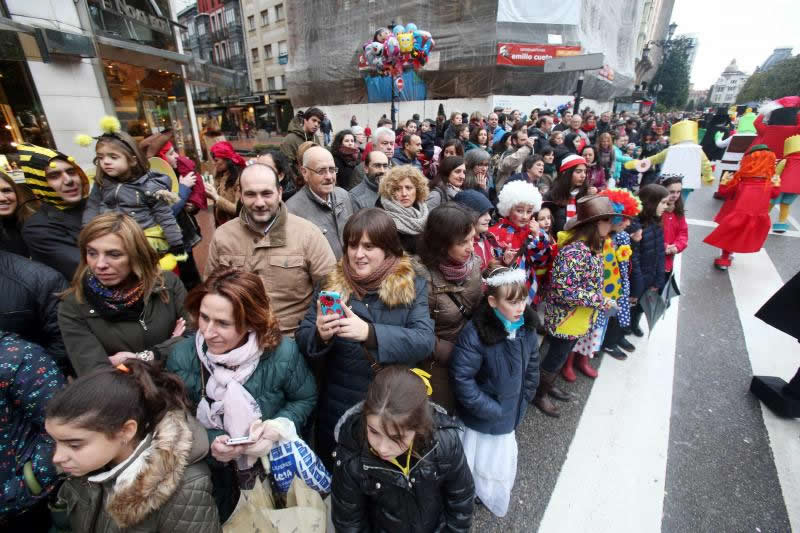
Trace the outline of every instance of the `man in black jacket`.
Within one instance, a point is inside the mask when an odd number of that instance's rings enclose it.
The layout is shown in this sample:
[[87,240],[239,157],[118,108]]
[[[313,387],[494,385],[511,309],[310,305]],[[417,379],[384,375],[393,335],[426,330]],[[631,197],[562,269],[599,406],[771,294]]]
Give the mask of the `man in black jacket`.
[[56,295],[67,289],[67,282],[57,271],[45,265],[18,255],[0,250],[0,326],[0,330],[16,333],[25,339],[41,346],[54,358],[64,373],[73,375],[62,338],[57,318],[57,312],[60,298]]
[[71,280],[80,261],[80,254],[76,243],[82,226],[82,216],[89,191],[88,178],[72,157],[54,150],[30,144],[24,143],[18,146],[21,168],[25,176],[27,184],[36,198],[41,201],[41,206],[37,212],[26,220],[22,232],[32,258],[57,270],[67,279]]

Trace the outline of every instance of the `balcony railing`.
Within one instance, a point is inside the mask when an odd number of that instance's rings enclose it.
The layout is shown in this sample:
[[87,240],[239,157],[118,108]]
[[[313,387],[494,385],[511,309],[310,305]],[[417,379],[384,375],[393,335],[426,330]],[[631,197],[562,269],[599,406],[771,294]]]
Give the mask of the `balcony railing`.
[[211,32],[211,36],[213,41],[217,41],[227,39],[229,35],[229,30],[227,26],[222,26],[224,27],[218,28]]

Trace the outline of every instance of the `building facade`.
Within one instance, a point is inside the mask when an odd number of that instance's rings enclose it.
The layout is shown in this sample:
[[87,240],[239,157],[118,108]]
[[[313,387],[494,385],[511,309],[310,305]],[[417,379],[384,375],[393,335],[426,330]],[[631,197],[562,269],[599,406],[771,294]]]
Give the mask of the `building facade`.
[[93,168],[94,149],[77,146],[73,141],[77,133],[98,134],[99,120],[105,114],[117,115],[124,130],[137,139],[169,127],[175,132],[176,146],[185,154],[194,155],[199,140],[193,133],[183,68],[192,59],[179,51],[169,0],[154,0],[134,4],[109,0],[52,0],[48,2],[24,0],[0,0],[0,34],[3,50],[0,66],[0,103],[4,133],[0,149],[11,160],[14,156],[14,144],[23,141],[53,147],[75,156],[78,162],[87,169]]
[[749,77],[750,76],[739,69],[735,59],[733,59],[720,76],[711,89],[710,98],[710,103],[715,106],[730,105],[735,102],[739,92]]
[[781,48],[776,48],[772,53],[757,70],[759,72],[766,71],[768,70],[778,63],[784,60],[792,57],[792,47],[783,47]]
[[670,22],[675,0],[641,0],[641,16],[636,37],[635,49],[636,67],[636,77],[635,82],[637,86],[652,81],[663,59],[663,47],[653,45],[654,42],[664,41],[672,36],[668,35]]

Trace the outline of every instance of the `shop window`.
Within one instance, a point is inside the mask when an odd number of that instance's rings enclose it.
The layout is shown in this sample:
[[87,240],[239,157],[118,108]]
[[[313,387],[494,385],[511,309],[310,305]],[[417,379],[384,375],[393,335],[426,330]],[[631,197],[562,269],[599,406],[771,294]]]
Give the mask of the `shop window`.
[[275,7],[275,15],[276,13],[275,19],[276,21],[280,21],[284,19],[284,6],[281,2],[281,4],[277,4]]
[[261,18],[261,26],[265,26],[269,24],[269,10],[264,10],[260,12]]
[[259,61],[259,52],[258,48],[252,48],[251,50],[252,60],[255,62]]
[[273,55],[272,48],[272,46],[273,45],[269,44],[264,46],[264,55],[265,59],[272,59]]
[[252,15],[247,17],[248,25],[248,30],[252,31],[255,30],[255,17]]
[[275,77],[269,77],[268,80],[268,90],[272,91],[276,90]]
[[[8,161],[16,161],[15,153],[17,144],[27,142],[47,147],[55,147],[46,118],[26,64],[22,55],[23,60],[0,60],[0,155],[9,154]],[[16,45],[19,46],[16,35],[10,32],[6,35],[12,35]],[[4,163],[1,163],[0,170],[9,170]]]
[[255,78],[256,91],[259,92],[263,92],[263,84],[262,79],[258,78],[256,80]]

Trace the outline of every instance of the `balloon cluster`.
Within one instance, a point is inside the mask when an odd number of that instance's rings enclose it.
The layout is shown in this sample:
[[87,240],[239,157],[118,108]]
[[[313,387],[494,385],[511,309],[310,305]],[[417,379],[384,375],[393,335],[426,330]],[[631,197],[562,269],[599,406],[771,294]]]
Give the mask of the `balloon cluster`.
[[383,75],[400,76],[405,68],[413,68],[417,70],[426,64],[431,50],[435,43],[430,33],[426,31],[419,30],[415,24],[410,23],[405,26],[397,25],[391,30],[385,27],[379,28],[374,34],[373,40],[364,45],[364,59],[369,69]]

